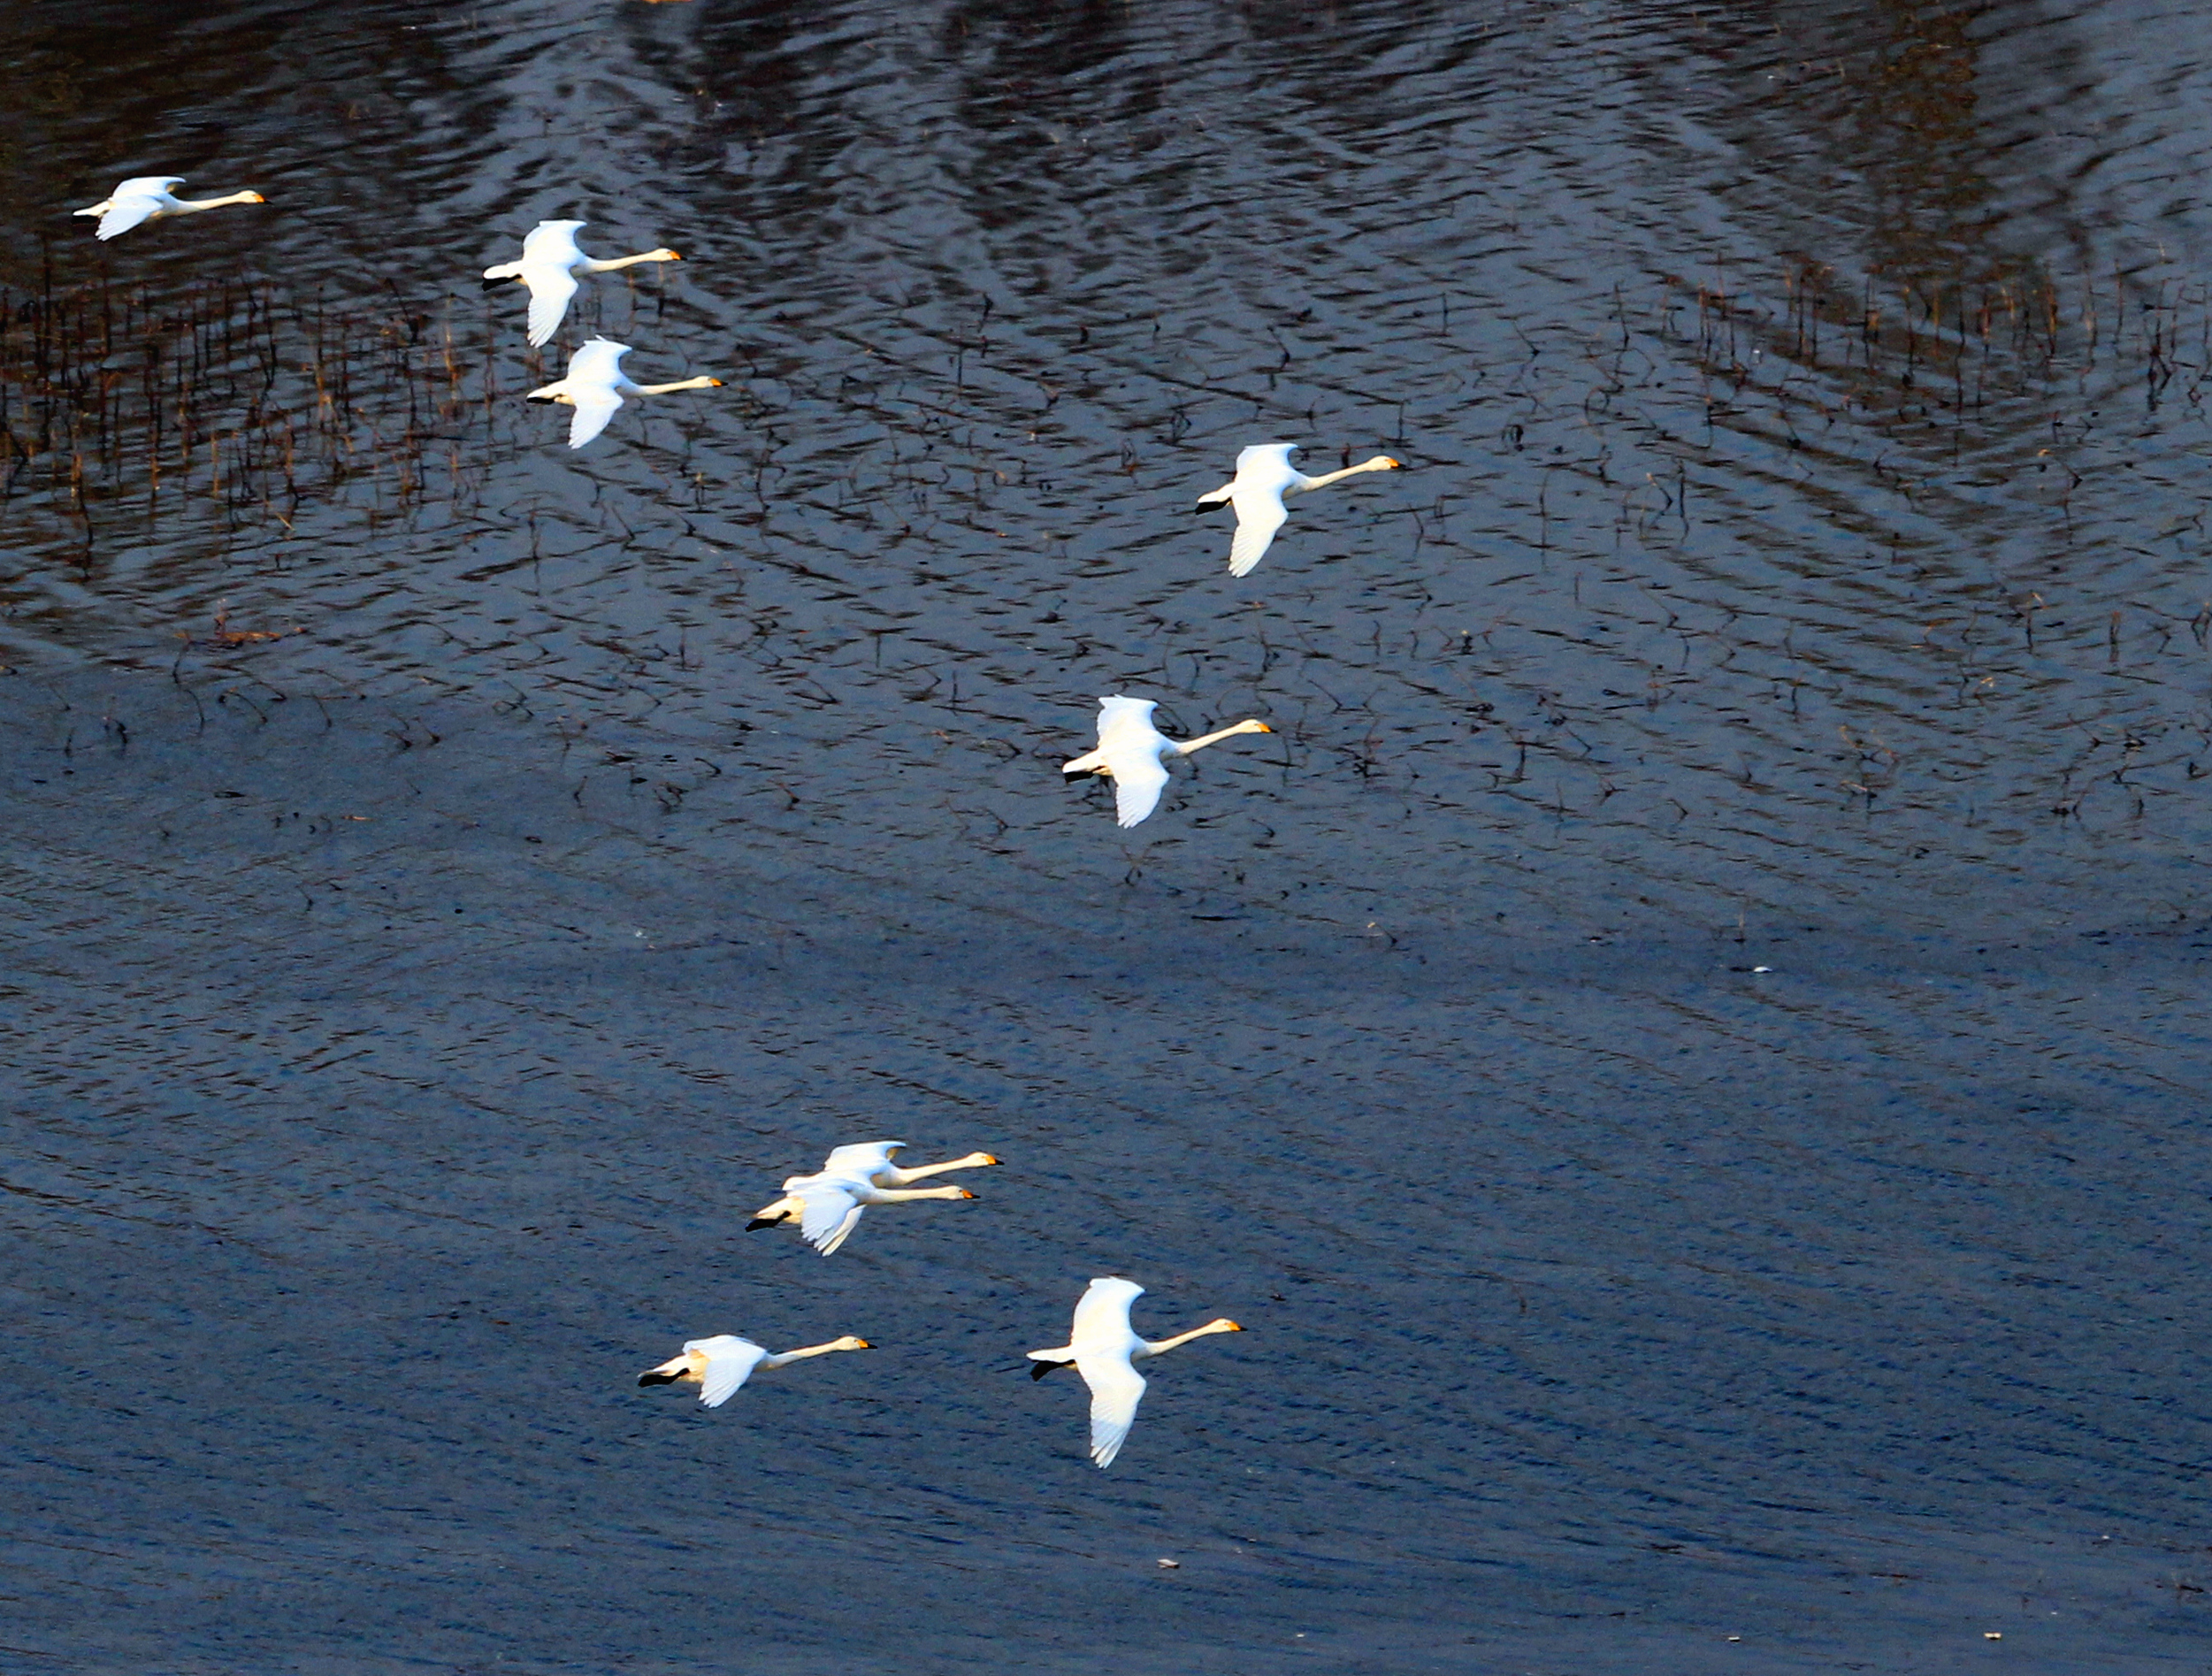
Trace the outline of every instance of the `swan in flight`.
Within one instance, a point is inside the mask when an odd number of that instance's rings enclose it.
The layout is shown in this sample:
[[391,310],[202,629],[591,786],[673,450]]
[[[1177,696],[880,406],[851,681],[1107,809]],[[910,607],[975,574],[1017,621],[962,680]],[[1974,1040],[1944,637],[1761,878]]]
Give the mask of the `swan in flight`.
[[640,386],[621,372],[620,358],[631,351],[629,346],[594,337],[572,354],[565,377],[526,394],[527,401],[571,405],[575,410],[569,438],[570,448],[580,448],[601,433],[626,395],[656,395],[691,389],[722,386],[721,379],[704,376],[662,385]]
[[1380,454],[1362,463],[1318,477],[1306,477],[1290,464],[1289,455],[1297,450],[1297,444],[1271,443],[1246,447],[1237,455],[1235,478],[1221,488],[1199,497],[1197,510],[1203,514],[1226,503],[1235,509],[1238,522],[1230,553],[1229,573],[1238,578],[1248,574],[1256,567],[1288,515],[1283,501],[1285,494],[1315,490],[1350,477],[1366,472],[1401,469],[1401,462]]
[[1130,1305],[1145,1290],[1123,1277],[1094,1278],[1075,1307],[1068,1344],[1028,1352],[1033,1379],[1040,1379],[1055,1368],[1074,1365],[1091,1392],[1091,1456],[1101,1469],[1112,1465],[1130,1430],[1147,1382],[1132,1366],[1133,1360],[1156,1356],[1203,1335],[1245,1330],[1224,1317],[1167,1340],[1150,1342],[1137,1336],[1129,1324]]
[[638,1375],[638,1385],[645,1387],[690,1380],[701,1384],[700,1402],[708,1408],[720,1406],[744,1384],[756,1369],[777,1369],[797,1361],[830,1352],[874,1349],[864,1338],[846,1335],[825,1343],[774,1354],[757,1344],[737,1335],[721,1335],[685,1343],[678,1357]]
[[961,1186],[909,1190],[907,1183],[955,1169],[999,1165],[996,1156],[979,1152],[942,1163],[902,1169],[891,1161],[891,1154],[907,1144],[894,1141],[850,1144],[833,1149],[820,1173],[787,1178],[783,1197],[762,1208],[746,1225],[746,1231],[795,1223],[805,1238],[824,1257],[834,1253],[852,1233],[866,1206],[928,1199],[973,1199],[977,1196]]
[[578,287],[580,276],[614,272],[643,264],[680,262],[679,253],[665,248],[620,258],[595,261],[579,249],[575,234],[587,224],[580,220],[541,221],[524,239],[521,258],[484,270],[484,289],[520,281],[532,296],[527,317],[527,343],[540,347],[553,336]]
[[173,196],[173,188],[184,184],[186,177],[139,177],[121,180],[107,201],[73,211],[73,215],[99,217],[97,238],[104,242],[148,221],[239,203],[265,203],[263,195],[250,190],[204,200],[183,200]]
[[1162,758],[1167,754],[1186,754],[1234,735],[1273,732],[1266,723],[1252,718],[1191,740],[1177,742],[1160,733],[1151,720],[1157,702],[1112,694],[1099,698],[1098,748],[1063,764],[1063,775],[1094,773],[1108,776],[1114,781],[1118,825],[1131,829],[1154,812],[1169,777]]

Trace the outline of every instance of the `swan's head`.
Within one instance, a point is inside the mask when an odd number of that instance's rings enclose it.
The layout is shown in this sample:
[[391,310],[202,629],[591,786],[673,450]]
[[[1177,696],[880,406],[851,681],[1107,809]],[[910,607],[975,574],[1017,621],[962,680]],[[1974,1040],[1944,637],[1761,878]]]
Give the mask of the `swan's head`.
[[709,377],[705,380],[706,387],[723,387],[724,381],[717,378]]
[[1261,734],[1271,733],[1275,731],[1268,724],[1257,719],[1249,719],[1237,724],[1230,731],[1235,733],[1245,734],[1257,733]]
[[265,203],[267,201],[264,195],[256,191],[246,191],[240,194],[238,201],[243,203]]
[[1199,1330],[1206,1333],[1220,1333],[1240,1332],[1245,1330],[1236,1322],[1227,1318],[1220,1318],[1209,1323]]
[[1366,463],[1370,468],[1379,470],[1388,470],[1403,469],[1403,463],[1390,456],[1378,455]]
[[963,1187],[957,1190],[957,1195],[960,1198],[972,1200],[978,1197],[973,1191]]
[[662,262],[679,262],[683,259],[677,251],[663,247],[647,253],[647,259]]
[[985,1152],[976,1152],[968,1162],[976,1167],[990,1166],[995,1167],[1001,1165],[1002,1161],[994,1155]]
[[876,1347],[864,1338],[852,1335],[845,1335],[833,1342],[830,1348],[838,1351],[851,1351],[871,1350]]

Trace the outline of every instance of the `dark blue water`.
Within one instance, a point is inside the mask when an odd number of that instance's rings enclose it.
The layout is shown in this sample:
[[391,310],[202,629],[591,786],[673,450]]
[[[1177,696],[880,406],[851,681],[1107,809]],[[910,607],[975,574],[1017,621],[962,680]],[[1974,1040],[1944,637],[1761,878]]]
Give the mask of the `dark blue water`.
[[[389,2],[332,8],[29,4],[0,19],[0,850],[8,916],[0,1670],[103,1672],[1252,1672],[2197,1671],[2212,1610],[2204,1334],[2212,581],[2207,580],[2207,18],[2190,6],[928,6]],[[558,372],[474,279],[539,218],[572,214],[601,255],[673,244],[685,262],[587,287],[567,331],[619,336],[644,381],[716,373],[727,387],[631,405],[588,451],[519,394]],[[837,1142],[898,1136],[925,1158],[991,1150],[976,1204],[881,1212],[830,1261],[743,1220]],[[1113,1471],[1086,1464],[1081,1390],[1024,1376],[1092,1274],[1138,1278],[1140,1331],[1243,1321],[1166,1359]],[[1182,762],[1160,812],[1132,832],[1058,772],[1110,691],[1159,698],[1173,731],[1265,716],[1278,730]],[[1189,511],[1247,442],[1282,439],[1315,471],[1383,450],[1408,465],[1306,500],[1251,578],[1224,576],[1227,530]],[[632,1381],[685,1339],[729,1330],[780,1347],[858,1332],[884,1348],[766,1375],[718,1412]],[[148,171],[271,199],[96,242],[65,212]]]

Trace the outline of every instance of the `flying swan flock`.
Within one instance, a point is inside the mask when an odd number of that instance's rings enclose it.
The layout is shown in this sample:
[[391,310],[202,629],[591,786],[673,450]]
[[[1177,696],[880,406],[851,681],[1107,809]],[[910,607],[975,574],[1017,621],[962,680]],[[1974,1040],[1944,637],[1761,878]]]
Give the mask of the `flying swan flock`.
[[[1112,1465],[1126,1441],[1147,1383],[1133,1364],[1208,1335],[1244,1330],[1224,1318],[1160,1342],[1140,1339],[1130,1326],[1130,1305],[1144,1289],[1126,1278],[1095,1278],[1076,1306],[1068,1343],[1028,1353],[1035,1377],[1073,1365],[1091,1390],[1091,1458],[1102,1468]],[[912,1182],[958,1169],[997,1166],[997,1157],[980,1152],[942,1163],[904,1168],[891,1160],[905,1143],[886,1141],[839,1146],[815,1174],[786,1178],[782,1196],[756,1213],[747,1229],[792,1225],[823,1257],[839,1251],[868,1207],[928,1199],[974,1199],[971,1190],[952,1184],[916,1189]],[[1164,761],[1239,734],[1272,732],[1267,723],[1252,718],[1188,741],[1168,739],[1152,723],[1156,701],[1117,694],[1100,698],[1097,748],[1062,765],[1065,775],[1101,774],[1114,780],[1118,824],[1133,828],[1154,812],[1169,778]],[[1238,578],[1251,573],[1287,518],[1284,496],[1320,488],[1360,473],[1399,469],[1401,463],[1385,455],[1317,477],[1305,476],[1289,463],[1296,445],[1267,442],[1241,450],[1232,481],[1198,499],[1200,512],[1228,504],[1237,515],[1228,570]],[[556,333],[583,277],[682,258],[668,248],[604,261],[586,256],[575,241],[585,221],[541,221],[525,238],[521,258],[484,270],[485,287],[520,282],[530,294],[526,341],[540,348]],[[626,398],[720,386],[722,379],[702,376],[662,385],[639,386],[620,370],[630,346],[594,337],[574,351],[564,377],[529,393],[529,400],[573,407],[568,446],[578,449],[601,434]],[[830,1353],[875,1348],[853,1335],[777,1354],[743,1337],[725,1334],[686,1342],[677,1357],[639,1375],[639,1386],[696,1381],[705,1407],[720,1407],[757,1372]],[[105,200],[73,213],[98,218],[97,236],[103,242],[150,221],[236,204],[266,203],[255,190],[193,201],[174,195],[184,176],[126,178]]]

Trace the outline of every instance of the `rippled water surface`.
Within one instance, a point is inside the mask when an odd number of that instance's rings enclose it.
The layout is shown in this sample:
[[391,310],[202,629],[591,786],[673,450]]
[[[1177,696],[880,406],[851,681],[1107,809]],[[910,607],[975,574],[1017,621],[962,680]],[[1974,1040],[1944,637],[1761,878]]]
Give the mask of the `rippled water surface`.
[[[2209,1615],[2203,1284],[2212,608],[2205,524],[2212,340],[2212,15],[2188,4],[736,4],[721,0],[156,5],[38,2],[0,17],[0,815],[8,915],[4,1670],[96,1672],[1544,1672],[2200,1670]],[[725,387],[634,403],[574,454],[511,294],[475,283],[536,219],[573,215],[599,255],[674,244],[685,259],[587,286],[562,339],[616,335],[643,381],[716,374]],[[972,1205],[876,1213],[832,1261],[742,1220],[830,1144],[879,1136],[1002,1156]],[[1022,1376],[1090,1274],[1140,1279],[1139,1330],[1244,1321],[1167,1359],[1114,1471],[1084,1462],[1081,1390]],[[1263,716],[1277,729],[1181,762],[1160,814],[1121,832],[1106,784],[1060,781],[1111,691],[1158,698],[1173,732]],[[1247,443],[1273,439],[1319,471],[1382,450],[1406,465],[1306,499],[1251,578],[1224,575],[1228,528],[1190,511]],[[880,1343],[768,1378],[716,1412],[631,1381],[685,1337]],[[67,211],[148,171],[270,199],[98,242]]]

